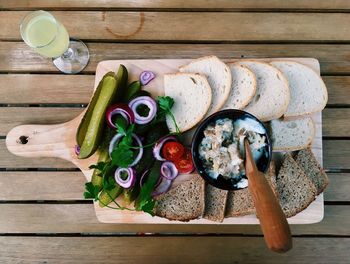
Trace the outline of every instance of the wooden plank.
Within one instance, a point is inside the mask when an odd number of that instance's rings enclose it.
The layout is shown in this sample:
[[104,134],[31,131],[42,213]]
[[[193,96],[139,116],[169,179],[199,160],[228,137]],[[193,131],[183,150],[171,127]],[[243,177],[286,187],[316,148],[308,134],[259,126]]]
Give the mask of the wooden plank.
[[[87,104],[90,100],[92,88],[94,83],[94,75],[75,75],[43,74],[0,74],[0,104],[46,104],[50,103],[61,104],[82,103]],[[328,105],[340,104],[350,104],[350,80],[350,76],[324,76],[322,77],[326,84],[329,95]]]
[[[335,137],[349,137],[350,135],[350,122],[349,124],[350,109],[348,108],[332,109],[334,108],[327,108],[323,110],[322,115],[322,121],[323,119],[322,128],[322,132],[323,136]],[[348,88],[349,92],[350,94],[350,88],[349,90]]]
[[294,249],[284,254],[277,254],[268,250],[262,237],[154,237],[20,237],[0,237],[0,261],[4,263],[97,263],[143,263],[189,263],[262,263],[278,264],[283,263],[318,263],[337,264],[348,263],[350,256],[349,246],[350,238],[294,238]]
[[325,83],[328,90],[328,103],[329,105],[344,104],[350,104],[350,98],[349,94],[350,92],[349,86],[350,88],[350,76],[324,76],[322,77]]
[[[16,172],[9,171],[5,172],[0,172],[0,183],[3,188],[0,194],[0,200],[10,201],[33,200],[83,200],[82,193],[83,193],[85,180],[84,175],[80,172],[40,171],[34,172],[14,171]],[[350,194],[348,190],[350,187],[350,174],[346,173],[327,173],[330,179],[330,183],[325,192],[325,201],[339,202],[350,201]]]
[[[0,173],[0,184],[2,187],[2,191],[0,194],[0,200],[7,201],[40,200],[83,200],[82,194],[84,189],[85,177],[81,172],[77,171],[68,172],[52,171],[38,171],[34,172],[22,171],[4,171]],[[350,173],[328,173],[330,183],[325,192],[325,201],[339,202],[350,202],[350,177]]]
[[[13,127],[24,124],[51,124],[67,122],[80,114],[85,109],[83,108],[55,107],[0,107],[0,135],[6,135]],[[343,137],[350,136],[349,132],[350,130],[350,124],[348,121],[348,117],[350,114],[350,109],[346,108],[335,109],[331,108],[326,108],[323,112],[323,136],[334,137]],[[349,98],[350,96],[350,89],[349,91]],[[62,98],[65,95],[61,95]]]
[[13,74],[2,74],[0,77],[0,104],[44,104],[48,103],[65,104],[88,103],[90,99],[94,83],[94,75],[51,75]]
[[332,170],[333,169],[337,170],[338,169],[350,169],[350,163],[349,165],[350,155],[350,140],[324,140],[323,143],[323,164],[324,168]]
[[119,8],[136,9],[142,8],[171,9],[215,9],[241,10],[239,9],[258,10],[300,10],[334,10],[338,9],[343,10],[350,9],[350,5],[348,1],[344,0],[331,1],[325,0],[314,1],[294,0],[285,1],[273,0],[267,0],[263,1],[255,0],[247,0],[243,1],[239,0],[219,0],[215,1],[197,0],[190,1],[182,0],[171,1],[161,0],[142,0],[144,1],[126,0],[113,1],[107,0],[98,0],[80,1],[62,0],[58,1],[54,0],[29,0],[25,1],[19,0],[0,0],[0,8],[8,10],[15,9],[39,9],[39,8],[48,10],[53,9],[75,9],[79,10],[84,9]]
[[[87,43],[90,51],[91,56],[90,61],[87,67],[83,72],[88,73],[95,73],[97,63],[104,60],[127,59],[163,59],[186,58],[195,58],[212,54],[218,56],[223,59],[232,58],[249,58],[304,57],[316,58],[320,61],[322,74],[342,74],[346,73],[350,74],[350,62],[349,57],[350,49],[350,45],[340,44],[336,45],[332,44],[324,44],[320,45],[310,44],[156,44],[152,43],[148,44],[140,43]],[[44,58],[30,49],[27,45],[22,42],[0,42],[0,72],[50,72],[59,73],[53,65],[50,59]]]
[[[102,233],[130,233],[142,232],[163,233],[219,233],[242,234],[258,235],[262,233],[258,225],[193,225],[147,224],[102,224],[98,222],[92,204],[6,204],[1,203],[0,208],[1,212],[0,217],[0,233]],[[325,205],[325,217],[322,222],[310,225],[291,225],[293,235],[350,235],[350,226],[343,223],[345,219],[350,219],[350,206],[346,205]]]
[[[145,263],[180,263],[204,263],[269,263],[273,264],[288,263],[334,263],[338,264],[347,263],[350,256],[349,249],[350,238],[294,238],[294,249],[284,254],[277,254],[268,250],[262,237],[142,237],[1,237],[0,242],[1,261],[5,263],[60,263],[64,262],[75,263],[140,263],[141,259]],[[166,250],[163,249],[166,244]]]
[[7,168],[9,169],[14,168],[18,169],[21,168],[77,168],[73,164],[67,161],[61,159],[55,158],[25,158],[16,156],[12,154],[7,150],[4,139],[0,139],[0,168]]
[[328,173],[328,175],[330,182],[325,192],[325,201],[333,201],[331,202],[340,201],[350,201],[350,173]]
[[0,183],[1,189],[0,196],[0,200],[12,201],[35,200],[84,200],[83,196],[85,179],[83,173],[76,171],[67,172],[57,171],[17,171],[11,172],[2,171],[0,174]]
[[52,124],[63,123],[69,121],[79,115],[85,108],[78,108],[56,107],[0,107],[0,135],[5,135],[14,127],[23,124]]
[[[58,20],[63,22],[71,36],[86,40],[106,40],[177,41],[265,41],[317,41],[321,42],[334,41],[350,41],[350,28],[345,25],[350,24],[350,16],[343,13],[276,13],[272,15],[268,13],[253,13],[247,12],[239,13],[219,12],[141,12],[87,11],[54,11],[53,14]],[[29,12],[23,11],[1,11],[0,24],[5,25],[0,32],[0,39],[7,40],[21,40],[18,28],[18,23]]]

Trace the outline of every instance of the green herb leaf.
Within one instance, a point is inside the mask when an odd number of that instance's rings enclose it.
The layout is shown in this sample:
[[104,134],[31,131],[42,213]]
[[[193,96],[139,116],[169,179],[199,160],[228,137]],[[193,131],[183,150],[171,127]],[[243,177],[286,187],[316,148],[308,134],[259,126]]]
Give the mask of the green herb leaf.
[[134,154],[132,150],[131,151],[132,145],[132,140],[133,142],[132,135],[133,133],[135,128],[134,123],[127,128],[120,126],[120,128],[122,132],[120,133],[124,133],[124,137],[121,139],[119,143],[112,152],[111,154],[112,164],[115,166],[119,167],[126,168],[133,162],[134,158]]
[[112,160],[112,164],[118,167],[126,168],[132,163],[134,159],[134,155],[132,150],[130,150],[129,146],[121,145],[120,144],[117,148],[112,151],[111,156]]
[[99,192],[100,192],[98,187],[93,185],[92,182],[89,182],[85,184],[85,188],[84,197],[86,199],[94,199],[96,201],[98,200],[98,196]]
[[109,191],[116,187],[116,183],[114,179],[115,178],[108,176],[110,177],[104,177],[103,180],[103,190],[108,191]]
[[97,164],[91,165],[90,164],[89,169],[96,169],[102,171],[103,171],[106,165],[106,163],[104,162],[98,162]]
[[155,215],[154,211],[153,210],[156,203],[157,202],[153,199],[149,199],[142,207],[141,210],[144,212],[148,213],[153,216]]
[[122,116],[118,116],[115,121],[115,126],[116,124],[117,130],[118,132],[124,135],[126,135],[127,131],[127,126],[128,124],[126,120]]
[[167,111],[171,110],[172,106],[173,108],[174,103],[174,99],[168,96],[160,96],[158,97],[157,98],[158,104],[160,109],[161,109],[167,112]]
[[171,110],[174,104],[174,99],[168,96],[159,96],[158,98],[157,96],[158,107],[157,118],[158,120],[162,120],[167,115],[169,115],[173,121],[176,131],[177,134],[181,133],[180,132],[174,116]]
[[151,196],[159,177],[160,177],[160,168],[161,164],[158,160],[153,166],[147,179],[141,189],[140,194],[135,204],[135,209],[139,211],[143,211],[148,213],[153,214],[153,207],[154,209],[155,202]]

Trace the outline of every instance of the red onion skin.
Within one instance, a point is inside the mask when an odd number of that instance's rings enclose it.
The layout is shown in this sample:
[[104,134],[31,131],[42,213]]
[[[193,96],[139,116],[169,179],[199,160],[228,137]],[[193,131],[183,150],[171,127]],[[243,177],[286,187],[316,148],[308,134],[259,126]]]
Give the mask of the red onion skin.
[[116,127],[112,120],[114,114],[115,115],[119,114],[121,115],[125,118],[126,115],[127,117],[126,119],[129,124],[131,124],[135,122],[135,117],[134,113],[127,104],[121,103],[117,104],[115,104],[108,107],[106,111],[106,117],[107,125],[113,129],[116,129]]
[[[162,177],[163,177],[169,180],[173,180],[177,177],[179,173],[174,163],[169,161],[166,161],[162,163],[161,168],[161,173]],[[166,175],[165,171],[167,168],[170,172],[170,175]]]
[[80,146],[79,145],[75,145],[75,146],[74,150],[76,155],[78,156],[80,153]]
[[[136,181],[136,173],[134,169],[130,167],[128,168],[118,168],[115,172],[115,179],[118,184],[122,187],[126,189],[128,189],[134,186]],[[126,171],[131,179],[128,180],[130,181],[125,181],[118,177],[122,171]]]
[[[139,96],[141,97],[137,97],[131,101],[130,100],[129,107],[133,112],[135,117],[135,123],[141,125],[146,124],[150,122],[155,118],[157,111],[157,104],[155,100],[149,96]],[[140,116],[137,112],[137,107],[141,105],[146,105],[149,109],[150,110],[147,117]]]
[[[140,179],[140,188],[142,188],[146,177],[150,170],[149,169],[145,171],[142,175]],[[163,177],[159,177],[157,182],[155,186],[155,188],[158,187],[161,182],[162,178]]]
[[160,195],[168,191],[170,188],[172,184],[172,181],[167,179],[163,177],[159,177],[163,180],[161,182],[155,190],[153,191],[152,196],[153,197]]
[[151,71],[145,71],[141,72],[141,73],[139,78],[142,85],[146,85],[155,78],[155,74]]
[[160,161],[165,161],[165,160],[160,154],[162,148],[165,142],[170,141],[176,141],[177,143],[177,138],[173,136],[165,136],[158,140],[154,147],[153,148],[153,154],[156,159]]

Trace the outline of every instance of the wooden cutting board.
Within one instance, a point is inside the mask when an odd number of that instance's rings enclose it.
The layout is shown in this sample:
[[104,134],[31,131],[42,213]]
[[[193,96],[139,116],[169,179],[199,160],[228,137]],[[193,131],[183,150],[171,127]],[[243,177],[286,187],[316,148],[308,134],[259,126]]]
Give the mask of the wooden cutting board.
[[[70,121],[62,124],[52,125],[24,125],[13,128],[8,134],[6,138],[6,144],[9,151],[14,154],[19,156],[32,158],[47,157],[52,157],[61,158],[70,161],[74,164],[82,171],[85,176],[87,181],[90,181],[92,173],[88,168],[91,164],[95,164],[97,160],[96,155],[84,160],[79,160],[74,152],[76,131],[84,112]],[[123,60],[103,61],[99,63],[97,67],[94,87],[96,88],[103,75],[109,71],[116,72],[120,64],[124,64],[129,72],[129,81],[137,80],[140,73],[144,70],[152,70],[157,76],[145,89],[151,92],[153,96],[163,95],[163,74],[177,72],[178,67],[191,61],[187,59],[168,59],[166,60]],[[122,211],[99,207],[98,203],[94,203],[96,214],[99,221],[107,223],[164,224],[164,223],[175,224],[219,224],[205,219],[192,220],[192,221],[185,223],[177,221],[170,221],[166,219],[157,217],[153,217],[142,212]],[[323,193],[317,197],[317,198],[308,208],[287,221],[292,224],[306,224],[320,222],[323,218],[324,209],[323,206]],[[319,162],[322,164],[322,125],[321,112],[313,116],[316,126],[316,134],[312,148]],[[258,224],[258,221],[254,214],[246,216],[226,218],[222,224]],[[293,60],[305,64],[312,68],[319,74],[320,70],[319,62],[315,59],[309,58],[288,58],[288,60]],[[191,175],[179,175],[172,185],[175,186],[191,178]],[[263,61],[270,61],[276,59],[260,59]],[[228,61],[238,61],[236,60],[225,60]]]

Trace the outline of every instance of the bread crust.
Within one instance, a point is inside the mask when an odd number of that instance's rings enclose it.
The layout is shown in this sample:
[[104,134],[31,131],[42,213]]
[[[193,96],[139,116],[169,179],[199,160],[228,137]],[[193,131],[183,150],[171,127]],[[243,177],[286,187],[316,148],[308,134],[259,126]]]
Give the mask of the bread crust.
[[[186,72],[185,68],[195,63],[200,62],[211,59],[214,59],[222,65],[226,70],[229,74],[231,77],[231,71],[227,64],[225,63],[216,56],[214,55],[210,55],[202,57],[193,60],[189,63],[185,65],[179,67],[179,70],[185,72]],[[212,108],[212,104],[211,107],[209,108],[209,112],[212,113],[219,111],[224,105],[229,96],[231,89],[232,82],[232,78],[227,78],[225,86],[228,88],[225,90],[225,94],[224,92],[223,97],[215,108]]]
[[[284,151],[295,151],[311,147],[311,146],[316,134],[316,129],[315,122],[310,118],[312,126],[313,126],[313,132],[310,140],[307,145],[303,146],[287,147],[281,148],[277,148],[273,146],[273,152]],[[282,120],[285,121],[292,121],[290,120]],[[297,120],[299,119],[295,119],[293,120]]]
[[[232,63],[227,63],[227,65],[230,69],[231,71],[231,67],[240,67],[244,69],[245,71],[250,77],[253,83],[252,82],[253,88],[252,95],[246,99],[242,105],[239,109],[244,109],[250,102],[254,97],[256,93],[257,89],[257,83],[256,76],[249,68],[244,65],[242,65],[237,62],[230,62]],[[231,91],[232,89],[233,81],[231,84]],[[225,107],[227,100],[224,105]],[[230,97],[230,94],[229,95]]]
[[210,107],[212,100],[212,91],[207,79],[204,75],[197,73],[186,73],[178,72],[176,73],[166,74],[166,76],[187,76],[195,78],[201,78],[203,82],[207,83],[206,84],[205,87],[207,95],[209,98],[208,103],[206,107],[205,106],[206,110],[202,115],[195,117],[197,118],[192,119],[193,123],[189,123],[181,129],[179,130],[182,132],[188,131],[189,130],[198,124],[206,115]]
[[[287,80],[281,71],[274,67],[270,64],[266,62],[259,61],[257,60],[248,59],[246,60],[241,60],[237,62],[239,64],[243,62],[252,62],[258,64],[267,66],[275,71],[278,76],[282,78],[282,81],[288,89],[287,90],[288,95],[287,96],[286,102],[284,102],[284,104],[279,110],[279,111],[272,115],[263,117],[264,118],[259,118],[262,122],[268,121],[282,117],[286,111],[288,107],[290,99],[290,93],[289,84]],[[240,64],[245,66],[249,69],[254,73],[254,71],[248,66],[244,64]],[[257,89],[258,91],[258,86]]]
[[[287,63],[297,65],[299,65],[306,68],[315,74],[315,78],[319,79],[320,83],[322,83],[323,91],[324,89],[326,98],[325,100],[327,104],[328,99],[328,95],[327,88],[322,78],[321,77],[315,70],[308,66],[302,63],[290,60],[274,60],[269,63],[274,67],[277,67],[272,64],[275,63],[279,63],[277,62],[283,63]],[[322,111],[325,108],[323,107],[315,111],[307,111],[297,114],[284,114],[284,117],[287,118],[296,118],[298,117],[311,115]]]

